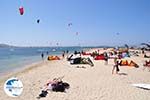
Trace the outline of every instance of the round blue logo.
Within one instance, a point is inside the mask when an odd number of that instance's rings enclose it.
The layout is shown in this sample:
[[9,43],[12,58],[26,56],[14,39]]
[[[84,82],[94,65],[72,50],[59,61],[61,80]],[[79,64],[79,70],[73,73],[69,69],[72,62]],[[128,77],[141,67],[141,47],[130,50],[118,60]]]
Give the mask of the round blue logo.
[[7,95],[12,97],[16,97],[20,95],[21,95],[21,94],[23,90],[23,85],[21,81],[19,79],[15,78],[11,78],[7,80],[4,85],[4,90]]

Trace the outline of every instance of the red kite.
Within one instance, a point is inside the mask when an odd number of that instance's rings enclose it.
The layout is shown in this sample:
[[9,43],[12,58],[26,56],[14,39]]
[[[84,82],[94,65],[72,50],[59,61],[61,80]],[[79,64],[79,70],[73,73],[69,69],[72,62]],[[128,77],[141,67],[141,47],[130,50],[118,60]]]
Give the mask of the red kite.
[[24,13],[24,8],[21,6],[19,9],[20,15],[23,15]]

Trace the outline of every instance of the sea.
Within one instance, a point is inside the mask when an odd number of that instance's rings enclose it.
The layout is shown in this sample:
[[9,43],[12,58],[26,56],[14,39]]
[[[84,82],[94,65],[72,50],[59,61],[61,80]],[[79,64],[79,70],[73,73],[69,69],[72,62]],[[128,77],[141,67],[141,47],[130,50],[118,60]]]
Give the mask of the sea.
[[6,47],[4,48],[0,48],[0,75],[2,75],[6,73],[10,73],[9,72],[24,68],[27,65],[41,61],[42,61],[41,55],[43,52],[44,56],[44,59],[47,59],[47,56],[50,55],[60,55],[64,52],[62,51],[67,51],[68,49],[69,53],[73,53],[75,51],[81,51],[85,49],[92,48],[90,47]]

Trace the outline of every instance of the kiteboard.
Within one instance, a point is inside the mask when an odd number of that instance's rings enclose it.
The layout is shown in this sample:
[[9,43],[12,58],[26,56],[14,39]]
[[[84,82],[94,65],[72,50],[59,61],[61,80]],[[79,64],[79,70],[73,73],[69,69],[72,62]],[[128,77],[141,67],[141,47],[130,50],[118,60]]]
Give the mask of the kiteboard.
[[144,84],[138,83],[140,84],[132,84],[132,86],[134,86],[138,88],[141,88],[146,90],[150,90],[150,84]]

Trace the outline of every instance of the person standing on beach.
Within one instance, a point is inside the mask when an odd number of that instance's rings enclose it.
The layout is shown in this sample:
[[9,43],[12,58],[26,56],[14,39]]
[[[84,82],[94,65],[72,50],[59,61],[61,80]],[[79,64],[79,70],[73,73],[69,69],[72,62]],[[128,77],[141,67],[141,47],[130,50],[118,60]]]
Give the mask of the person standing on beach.
[[105,65],[108,65],[108,57],[107,52],[104,52],[104,55]]
[[64,51],[62,54],[62,58],[64,59],[65,55]]
[[46,54],[48,55],[49,53],[47,50]]
[[114,60],[115,65],[114,65],[112,70],[112,74],[114,74],[114,70],[116,69],[116,73],[117,75],[120,70],[118,66],[119,66],[119,62],[116,57]]
[[42,59],[44,59],[44,53],[41,54]]
[[66,52],[68,55],[69,51],[69,50],[67,50]]

